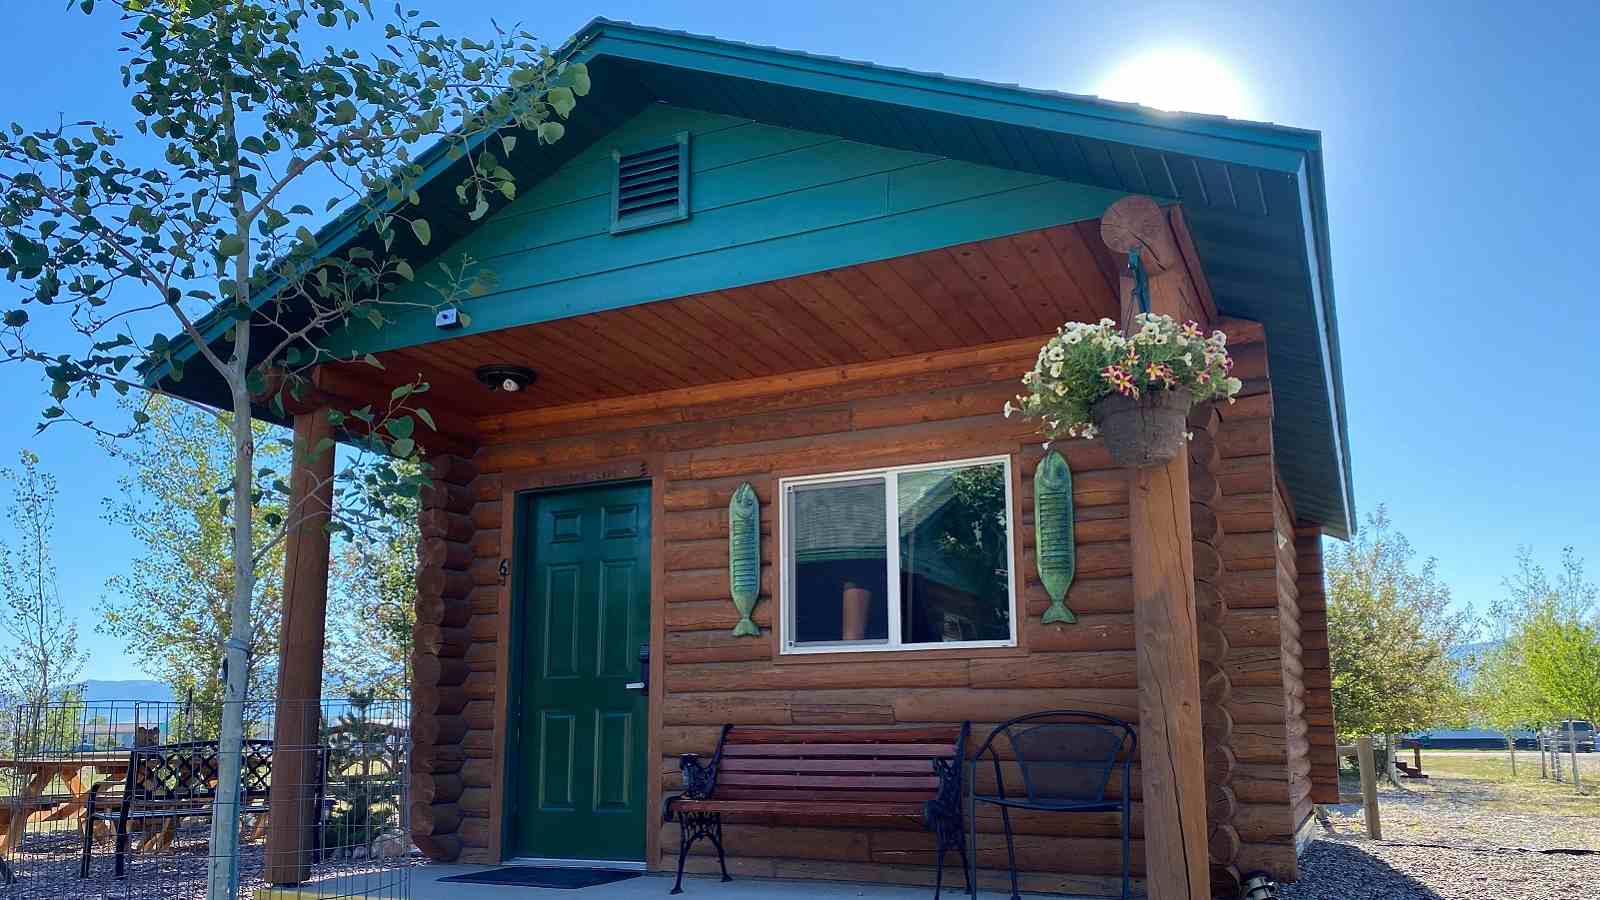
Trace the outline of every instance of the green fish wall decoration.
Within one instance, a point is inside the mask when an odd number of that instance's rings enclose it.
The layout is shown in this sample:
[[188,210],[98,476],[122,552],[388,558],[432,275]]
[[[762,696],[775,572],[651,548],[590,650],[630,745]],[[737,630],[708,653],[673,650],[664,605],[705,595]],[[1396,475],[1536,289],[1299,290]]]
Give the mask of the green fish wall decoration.
[[741,617],[732,633],[736,636],[758,636],[762,632],[750,617],[757,603],[760,585],[760,563],[759,502],[753,487],[747,482],[736,489],[729,503],[729,572],[731,597]]
[[1075,548],[1072,479],[1068,464],[1059,452],[1052,450],[1041,461],[1034,475],[1035,558],[1039,577],[1052,601],[1042,617],[1042,623],[1075,623],[1077,616],[1065,605],[1064,600],[1075,574]]

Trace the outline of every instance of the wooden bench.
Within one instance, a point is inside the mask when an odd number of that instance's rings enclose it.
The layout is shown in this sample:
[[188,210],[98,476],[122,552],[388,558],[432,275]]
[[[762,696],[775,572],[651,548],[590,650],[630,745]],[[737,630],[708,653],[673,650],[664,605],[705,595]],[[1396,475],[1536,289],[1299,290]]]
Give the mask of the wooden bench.
[[[169,841],[180,819],[212,817],[220,766],[217,741],[196,741],[136,748],[131,753],[126,779],[122,782],[101,782],[91,788],[85,808],[80,878],[89,878],[96,823],[105,822],[115,824],[115,876],[124,877],[132,827],[144,827],[148,837]],[[245,741],[240,777],[240,813],[266,813],[272,776],[273,742],[269,740],[249,740]],[[308,769],[315,781],[303,787],[316,806],[315,839],[320,842],[326,780],[327,748],[308,748],[317,758]]]
[[911,820],[934,832],[937,840],[936,899],[941,889],[945,853],[954,847],[961,855],[964,877],[967,870],[962,821],[962,774],[969,724],[918,729],[794,730],[724,726],[712,761],[704,764],[696,753],[682,756],[683,793],[663,799],[663,821],[680,823],[681,833],[676,882],[670,893],[678,895],[689,850],[700,838],[709,838],[717,850],[723,881],[729,881],[722,839],[722,815],[761,820],[799,820],[824,823]]

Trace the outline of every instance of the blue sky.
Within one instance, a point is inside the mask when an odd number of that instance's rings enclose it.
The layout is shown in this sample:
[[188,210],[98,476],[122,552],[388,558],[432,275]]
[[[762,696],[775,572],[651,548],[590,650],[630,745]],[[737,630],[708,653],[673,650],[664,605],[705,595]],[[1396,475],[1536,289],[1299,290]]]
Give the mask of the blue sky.
[[[522,23],[554,44],[596,15],[912,68],[1083,93],[1096,93],[1125,61],[1156,51],[1202,54],[1239,81],[1246,107],[1223,111],[1322,131],[1357,504],[1364,511],[1382,502],[1422,554],[1435,555],[1458,600],[1482,608],[1495,597],[1518,544],[1531,544],[1549,564],[1567,543],[1600,568],[1600,479],[1591,463],[1600,449],[1600,312],[1593,259],[1600,183],[1594,147],[1600,143],[1600,26],[1583,4],[1547,5],[1446,3],[1124,3],[1117,5],[1048,2],[979,5],[933,0],[911,4],[698,2],[547,6],[499,0],[413,0],[428,16],[463,34],[482,34],[490,18]],[[0,368],[0,462],[12,463],[19,447],[33,447],[63,482],[57,538],[61,588],[92,650],[87,674],[105,679],[138,675],[120,646],[93,635],[92,607],[137,548],[100,520],[101,499],[115,493],[117,474],[83,433],[60,429],[32,436],[44,393],[31,372]],[[64,12],[61,0],[11,4],[0,40],[0,69],[10,90],[1,116],[35,126],[88,117],[126,121],[114,18]],[[1191,80],[1180,66],[1168,78]]]

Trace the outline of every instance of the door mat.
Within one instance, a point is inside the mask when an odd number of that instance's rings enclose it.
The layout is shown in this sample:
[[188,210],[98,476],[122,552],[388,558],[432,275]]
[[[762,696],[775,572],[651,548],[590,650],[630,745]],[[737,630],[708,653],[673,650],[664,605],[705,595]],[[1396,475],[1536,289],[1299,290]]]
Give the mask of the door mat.
[[607,884],[638,877],[642,872],[605,869],[526,866],[508,866],[479,872],[440,878],[438,882],[489,884],[561,889],[578,889]]

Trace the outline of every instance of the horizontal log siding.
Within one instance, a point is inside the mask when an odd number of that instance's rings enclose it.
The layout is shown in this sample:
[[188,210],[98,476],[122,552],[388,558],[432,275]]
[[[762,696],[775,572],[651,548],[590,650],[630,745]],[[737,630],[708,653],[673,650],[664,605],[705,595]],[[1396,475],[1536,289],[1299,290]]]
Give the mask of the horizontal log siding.
[[478,477],[473,463],[458,456],[432,458],[435,484],[423,492],[419,510],[419,552],[413,658],[413,747],[411,783],[411,822],[414,843],[430,858],[443,861],[483,858],[471,848],[483,842],[497,773],[494,739],[484,737],[484,729],[493,729],[494,670],[492,656],[485,665],[484,654],[495,650],[493,631],[485,633],[479,618],[485,609],[492,613],[496,601],[475,584],[476,561],[486,546],[498,556],[498,521],[480,528],[480,505],[471,486]]
[[[999,348],[992,358],[915,376],[916,390],[905,391],[906,376],[841,383],[838,390],[766,395],[676,408],[668,418],[653,410],[520,427],[508,422],[476,456],[478,474],[469,514],[477,530],[500,528],[500,485],[520,483],[538,471],[602,466],[617,460],[648,459],[659,509],[653,552],[661,574],[653,593],[653,617],[661,625],[658,759],[650,797],[679,788],[678,755],[712,752],[720,724],[850,726],[972,722],[979,735],[999,719],[1048,707],[1084,708],[1138,720],[1126,479],[1096,442],[1062,445],[1073,471],[1079,571],[1067,601],[1080,618],[1075,625],[1040,625],[1048,598],[1033,569],[1032,474],[1043,454],[1030,426],[997,414],[1038,344]],[[775,633],[774,494],[779,477],[997,454],[1013,458],[1020,622],[1019,648],[779,658]],[[934,840],[915,826],[861,828],[846,823],[754,821],[728,828],[729,870],[744,874],[930,883]],[[1281,684],[1257,674],[1217,707],[1238,724],[1226,762],[1238,797],[1239,868],[1265,868],[1290,833]],[[1092,893],[1114,887],[1118,843],[1115,816],[1022,816],[1016,818],[1024,890]],[[726,506],[734,489],[749,480],[762,503],[762,592],[753,618],[764,630],[760,638],[734,638],[730,631],[739,618],[729,598],[726,568]],[[1258,601],[1212,641],[1229,674],[1240,664],[1260,669],[1255,655],[1280,652],[1276,604]],[[473,603],[464,654],[470,678],[484,674],[502,703],[506,690],[494,603]],[[461,859],[485,860],[498,849],[499,807],[497,801],[459,806]],[[1266,476],[1222,454],[1227,423],[1219,418],[1210,478],[1248,497],[1251,478],[1270,496],[1270,456]],[[981,814],[978,860],[990,887],[1004,880],[1005,854],[998,818]],[[465,721],[458,755],[468,764],[496,758],[495,722]],[[493,565],[508,545],[474,530],[470,588],[494,584]],[[651,865],[671,868],[679,840],[677,825],[664,825],[651,838]],[[1136,869],[1142,868],[1138,772],[1132,781]],[[697,847],[689,868],[700,872],[716,864]],[[1214,516],[1224,522],[1233,511],[1224,500]],[[1232,576],[1217,571],[1212,579],[1232,589]],[[1230,549],[1225,540],[1209,554],[1215,560]],[[1246,528],[1239,546],[1254,548]]]
[[1283,645],[1283,680],[1286,738],[1292,821],[1297,833],[1313,812],[1309,734],[1305,717],[1305,692],[1301,643],[1301,619],[1297,583],[1297,562],[1294,538],[1294,517],[1280,482],[1275,484],[1277,491],[1277,558]]
[[[1234,828],[1239,843],[1232,867],[1239,872],[1265,870],[1281,881],[1297,878],[1295,827],[1300,820],[1293,807],[1307,773],[1296,773],[1293,746],[1304,744],[1305,727],[1295,707],[1302,692],[1299,686],[1298,610],[1293,605],[1293,530],[1286,519],[1274,461],[1273,402],[1264,337],[1253,332],[1230,347],[1236,362],[1234,373],[1246,385],[1235,403],[1218,405],[1216,485],[1220,539],[1216,561],[1196,558],[1197,581],[1203,581],[1209,569],[1220,571],[1219,593],[1225,600],[1226,671],[1230,689],[1226,710],[1231,714],[1232,791],[1236,805]],[[1287,551],[1280,547],[1280,534],[1287,540]]]
[[1327,642],[1325,593],[1323,577],[1322,535],[1320,527],[1302,522],[1298,524],[1295,533],[1298,596],[1301,615],[1302,676],[1305,689],[1305,718],[1308,729],[1312,787],[1311,800],[1319,804],[1337,804],[1339,800],[1338,755]]
[[1192,410],[1189,420],[1191,436],[1189,447],[1191,520],[1194,556],[1196,560],[1195,585],[1200,680],[1202,693],[1203,753],[1207,779],[1208,845],[1212,891],[1215,896],[1235,896],[1243,879],[1236,864],[1240,843],[1237,823],[1238,801],[1232,783],[1237,761],[1233,746],[1234,724],[1228,706],[1233,690],[1233,674],[1228,663],[1229,641],[1224,629],[1230,612],[1226,598],[1226,569],[1221,554],[1225,532],[1220,520],[1224,496],[1215,476],[1222,460],[1217,440],[1221,419],[1213,403]]

